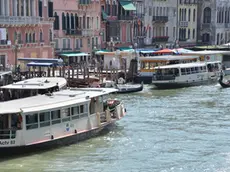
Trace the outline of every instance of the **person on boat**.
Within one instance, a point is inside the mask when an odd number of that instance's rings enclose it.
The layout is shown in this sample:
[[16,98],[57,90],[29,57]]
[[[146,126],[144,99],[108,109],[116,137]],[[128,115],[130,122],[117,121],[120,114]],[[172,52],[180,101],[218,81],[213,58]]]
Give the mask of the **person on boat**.
[[59,91],[59,87],[57,82],[56,84],[55,89],[55,91]]

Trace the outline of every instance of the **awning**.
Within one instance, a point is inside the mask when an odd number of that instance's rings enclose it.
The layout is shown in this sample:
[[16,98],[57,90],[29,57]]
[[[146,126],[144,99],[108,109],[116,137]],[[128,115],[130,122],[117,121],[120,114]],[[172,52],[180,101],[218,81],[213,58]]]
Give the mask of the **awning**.
[[27,66],[40,67],[49,67],[53,66],[53,63],[39,63],[31,62],[27,64]]
[[119,0],[119,1],[121,5],[124,9],[124,10],[129,11],[135,11],[136,9],[136,8],[132,2],[127,0]]
[[102,17],[105,21],[106,20],[108,16],[104,11],[103,9],[102,12]]
[[67,54],[66,52],[66,54],[64,53],[59,55],[61,56],[70,57],[74,57],[85,56],[89,56],[89,54],[85,53],[71,53]]

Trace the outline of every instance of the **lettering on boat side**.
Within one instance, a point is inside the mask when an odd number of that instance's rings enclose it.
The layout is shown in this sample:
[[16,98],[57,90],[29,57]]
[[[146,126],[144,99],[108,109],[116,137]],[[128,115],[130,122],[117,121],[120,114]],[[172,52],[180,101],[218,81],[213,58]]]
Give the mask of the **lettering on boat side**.
[[10,145],[15,144],[15,140],[10,140],[12,141],[0,141],[0,145],[7,145],[12,144]]

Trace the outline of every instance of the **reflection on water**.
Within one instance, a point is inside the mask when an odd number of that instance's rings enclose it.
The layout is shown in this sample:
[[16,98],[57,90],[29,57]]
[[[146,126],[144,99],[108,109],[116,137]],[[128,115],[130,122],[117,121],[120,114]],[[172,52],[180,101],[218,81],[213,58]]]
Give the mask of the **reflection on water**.
[[116,124],[116,125],[110,132],[83,142],[45,152],[32,154],[33,155],[16,158],[0,162],[0,171],[55,171],[110,172],[115,172],[119,171],[124,172],[181,172],[225,172],[230,171],[230,117],[230,89],[222,89],[217,85],[207,86],[186,88],[171,90],[160,90],[152,89],[152,86],[145,86],[144,90],[138,93],[125,95],[115,95],[124,100],[127,111],[127,116]]

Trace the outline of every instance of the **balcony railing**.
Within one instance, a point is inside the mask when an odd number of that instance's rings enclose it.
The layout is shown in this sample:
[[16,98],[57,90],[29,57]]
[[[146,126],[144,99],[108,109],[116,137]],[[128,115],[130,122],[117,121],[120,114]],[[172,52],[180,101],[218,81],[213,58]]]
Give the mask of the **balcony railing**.
[[82,31],[81,30],[71,29],[67,29],[66,31],[66,35],[82,35]]
[[155,22],[165,23],[168,22],[168,16],[153,16],[153,17],[152,21]]
[[0,16],[0,24],[5,24],[14,25],[18,24],[21,25],[25,24],[23,25],[28,24],[39,24],[40,22],[40,17],[32,16]]
[[159,42],[167,42],[169,37],[167,36],[156,36],[158,37],[153,37],[152,39],[152,43]]
[[134,17],[132,16],[120,15],[119,17],[118,15],[118,20],[133,20]]
[[188,21],[180,21],[179,24],[180,27],[188,27]]
[[82,32],[82,36],[93,36],[94,32],[94,30],[92,29],[83,29]]

